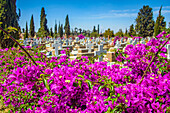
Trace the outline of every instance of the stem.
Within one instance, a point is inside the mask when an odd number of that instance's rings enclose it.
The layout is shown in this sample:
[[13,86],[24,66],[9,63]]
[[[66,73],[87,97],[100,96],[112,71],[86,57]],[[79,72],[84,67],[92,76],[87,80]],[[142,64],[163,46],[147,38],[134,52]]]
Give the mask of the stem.
[[141,84],[143,80],[145,75],[146,75],[146,73],[149,68],[151,64],[154,60],[155,58],[161,50],[166,44],[170,39],[169,37],[168,39],[162,46],[156,53],[154,56],[153,58],[152,56],[152,59],[144,72],[143,76],[142,74],[142,79],[140,80],[139,85]]
[[15,42],[16,42],[16,44],[20,46],[20,47],[28,56],[35,65],[38,66],[36,62],[32,59],[31,55],[19,44],[11,35],[8,35],[10,34],[6,31],[1,27],[0,26],[0,30],[1,30],[6,34]]

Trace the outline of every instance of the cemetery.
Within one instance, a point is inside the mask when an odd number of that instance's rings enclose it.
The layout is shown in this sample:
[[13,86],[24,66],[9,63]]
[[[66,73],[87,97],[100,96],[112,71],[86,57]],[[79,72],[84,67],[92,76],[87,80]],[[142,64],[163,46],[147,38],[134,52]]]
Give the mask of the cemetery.
[[[29,33],[28,32],[28,27],[26,21],[26,28],[24,32],[19,32],[19,28],[15,26],[13,27],[9,26],[6,28],[0,24],[0,112],[4,113],[8,112],[15,113],[170,113],[170,29],[160,25],[158,27],[165,29],[160,29],[158,34],[155,26],[152,30],[145,28],[136,29],[141,25],[138,25],[135,30],[132,25],[127,33],[120,30],[116,33],[109,29],[102,33],[99,33],[99,25],[97,30],[94,29],[89,33],[80,29],[80,32],[74,31],[71,32],[69,19],[67,14],[65,21],[65,25],[59,24],[59,29],[55,22],[55,28],[53,33],[52,29],[47,30],[45,9],[42,6],[40,18],[40,28],[36,33],[34,27],[33,14],[31,17]],[[143,6],[138,14],[136,21],[140,18],[140,11],[145,11],[145,8],[149,8],[149,6]],[[159,14],[160,18],[164,18],[161,14],[162,5]],[[152,26],[151,23],[147,23],[148,26]],[[4,2],[5,6],[10,4]],[[154,29],[153,33],[147,33],[152,31]],[[160,19],[163,23],[165,21]],[[139,29],[145,29],[142,31]]]

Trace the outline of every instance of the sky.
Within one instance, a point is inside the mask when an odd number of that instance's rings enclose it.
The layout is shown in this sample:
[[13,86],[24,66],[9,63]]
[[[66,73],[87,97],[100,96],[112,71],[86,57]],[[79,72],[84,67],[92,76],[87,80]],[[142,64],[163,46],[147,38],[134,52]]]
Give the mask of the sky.
[[18,10],[18,7],[21,11],[21,16],[19,22],[21,28],[25,28],[26,24],[26,20],[28,23],[28,27],[29,27],[31,16],[33,13],[35,27],[35,31],[39,31],[38,30],[40,26],[40,18],[41,8],[43,7],[45,8],[45,12],[47,15],[47,24],[48,28],[53,28],[54,31],[54,29],[55,21],[64,25],[65,24],[65,20],[67,13],[69,16],[70,28],[74,30],[75,27],[87,30],[92,30],[95,25],[97,29],[97,25],[99,24],[100,32],[103,32],[109,28],[114,31],[114,33],[118,32],[119,29],[122,29],[124,32],[127,27],[128,30],[131,24],[135,24],[135,20],[137,17],[139,11],[144,5],[148,5],[152,8],[154,20],[156,21],[161,4],[163,6],[162,10],[162,14],[165,18],[165,20],[167,23],[167,28],[170,21],[170,0],[17,0],[16,4]]

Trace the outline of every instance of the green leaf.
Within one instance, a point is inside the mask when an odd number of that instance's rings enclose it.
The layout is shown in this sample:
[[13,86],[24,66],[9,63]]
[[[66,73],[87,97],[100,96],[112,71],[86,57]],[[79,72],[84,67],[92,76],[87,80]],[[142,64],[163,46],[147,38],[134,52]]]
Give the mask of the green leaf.
[[81,78],[84,79],[84,76],[82,75],[79,75],[77,76]]
[[102,85],[104,86],[99,86],[98,90],[100,91],[100,90],[106,86],[107,85]]
[[45,79],[44,77],[43,82],[45,87],[49,90],[50,90],[46,77]]
[[91,81],[87,79],[86,80],[87,84],[88,82],[89,90],[92,89],[93,86],[92,85]]

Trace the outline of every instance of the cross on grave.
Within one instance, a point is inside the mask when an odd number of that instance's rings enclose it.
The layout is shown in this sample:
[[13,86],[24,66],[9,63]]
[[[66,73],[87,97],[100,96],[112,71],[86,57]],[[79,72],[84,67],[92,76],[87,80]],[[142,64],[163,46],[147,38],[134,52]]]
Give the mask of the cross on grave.
[[[103,45],[98,45],[98,50],[100,51],[95,51],[94,54],[94,56],[98,55],[102,55],[100,54],[102,53],[106,53],[108,51],[104,50],[103,49]],[[101,56],[99,58],[99,62],[103,61],[103,57]]]
[[168,51],[167,55],[167,59],[170,60],[170,44],[167,44],[167,53]]
[[124,40],[123,36],[121,39],[121,43],[123,43],[123,38]]
[[106,40],[106,38],[104,36],[103,39],[104,43]]
[[88,52],[91,52],[91,49],[93,45],[92,43],[88,43],[90,44],[86,44],[86,48],[88,48]]
[[37,38],[36,40],[36,45],[40,44],[39,43],[39,40]]
[[130,39],[130,44],[132,44],[133,40],[134,39]]
[[66,46],[68,46],[69,41],[70,40],[66,39]]
[[55,56],[58,57],[58,46],[59,48],[60,44],[56,43],[52,45],[54,46],[52,47],[55,47]]
[[60,47],[61,50],[62,48],[63,41],[61,40],[59,41]]
[[76,37],[76,42],[80,41],[79,40],[79,37]]
[[136,45],[137,43],[137,39],[135,38],[134,42],[133,40],[133,45]]
[[41,44],[42,40],[43,39],[39,38],[39,44]]
[[23,43],[26,48],[27,42],[27,40],[24,40]]

